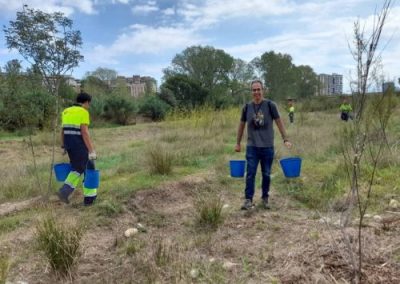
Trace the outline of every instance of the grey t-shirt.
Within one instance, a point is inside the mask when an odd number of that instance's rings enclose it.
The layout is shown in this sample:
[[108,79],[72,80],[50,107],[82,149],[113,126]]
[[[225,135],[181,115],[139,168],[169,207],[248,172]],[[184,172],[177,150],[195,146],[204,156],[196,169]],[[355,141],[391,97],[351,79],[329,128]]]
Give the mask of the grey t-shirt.
[[245,105],[242,110],[241,121],[243,122],[247,122],[247,129],[248,137],[247,144],[248,146],[263,147],[273,147],[274,141],[273,120],[280,118],[280,116],[276,104],[270,100],[265,99],[259,104],[255,104],[254,102],[250,102]]

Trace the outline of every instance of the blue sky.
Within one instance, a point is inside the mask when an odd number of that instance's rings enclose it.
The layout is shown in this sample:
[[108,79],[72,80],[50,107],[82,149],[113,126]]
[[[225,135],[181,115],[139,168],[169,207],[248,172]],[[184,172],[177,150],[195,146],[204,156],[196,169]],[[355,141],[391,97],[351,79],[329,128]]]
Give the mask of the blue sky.
[[[153,76],[160,84],[163,69],[169,66],[173,57],[191,45],[208,45],[224,50],[234,57],[249,61],[267,51],[286,53],[292,56],[294,65],[310,65],[316,73],[336,73],[343,74],[347,85],[353,76],[355,63],[351,56],[348,45],[352,40],[353,23],[358,18],[364,23],[367,31],[373,20],[375,9],[380,10],[383,0],[196,0],[28,0],[0,0],[0,26],[8,25],[9,21],[15,19],[16,11],[21,9],[24,4],[48,12],[61,11],[74,21],[74,28],[82,32],[83,43],[82,53],[86,60],[71,74],[76,78],[81,79],[87,71],[93,71],[98,67],[104,67],[116,70],[119,75],[128,76],[134,75]],[[382,58],[381,69],[386,80],[393,80],[400,77],[400,20],[400,1],[395,1],[385,27],[381,43]],[[16,52],[7,50],[3,31],[0,31],[0,66],[4,66],[7,61],[14,58],[20,58]]]

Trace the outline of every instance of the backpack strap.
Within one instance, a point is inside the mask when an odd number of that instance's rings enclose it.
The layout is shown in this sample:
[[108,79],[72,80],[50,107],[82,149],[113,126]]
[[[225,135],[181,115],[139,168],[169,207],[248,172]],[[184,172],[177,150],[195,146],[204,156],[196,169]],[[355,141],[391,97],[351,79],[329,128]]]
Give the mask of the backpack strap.
[[[272,118],[273,121],[274,119],[272,110],[271,101],[271,100],[267,100],[267,103],[271,118]],[[244,111],[244,116],[247,117],[247,112],[249,103],[246,103]]]

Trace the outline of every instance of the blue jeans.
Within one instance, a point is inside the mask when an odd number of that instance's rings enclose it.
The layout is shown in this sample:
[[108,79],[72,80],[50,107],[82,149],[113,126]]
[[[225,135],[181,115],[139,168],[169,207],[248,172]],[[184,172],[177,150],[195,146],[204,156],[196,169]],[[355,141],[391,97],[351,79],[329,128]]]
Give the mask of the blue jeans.
[[258,164],[261,163],[262,177],[262,199],[266,199],[269,195],[270,181],[271,167],[273,162],[274,154],[274,147],[261,147],[247,146],[246,150],[247,170],[246,177],[245,198],[248,199],[253,200],[255,189],[255,180]]

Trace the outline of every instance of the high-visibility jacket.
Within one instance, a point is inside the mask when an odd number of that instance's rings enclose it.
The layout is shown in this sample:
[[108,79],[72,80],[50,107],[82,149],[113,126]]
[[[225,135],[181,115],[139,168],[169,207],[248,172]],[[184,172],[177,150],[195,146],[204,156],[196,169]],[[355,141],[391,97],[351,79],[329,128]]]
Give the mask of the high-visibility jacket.
[[340,105],[340,111],[345,112],[347,113],[352,111],[352,109],[351,105],[347,103],[344,103]]
[[62,112],[62,125],[64,136],[64,145],[65,149],[74,149],[84,147],[86,150],[86,146],[83,140],[80,128],[82,124],[89,125],[90,123],[89,112],[81,106],[75,105],[67,108]]
[[290,108],[288,109],[290,113],[294,113],[295,109],[294,106],[290,106],[292,107],[288,107]]

